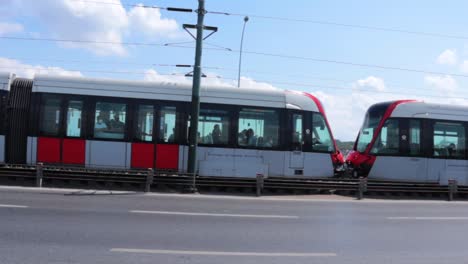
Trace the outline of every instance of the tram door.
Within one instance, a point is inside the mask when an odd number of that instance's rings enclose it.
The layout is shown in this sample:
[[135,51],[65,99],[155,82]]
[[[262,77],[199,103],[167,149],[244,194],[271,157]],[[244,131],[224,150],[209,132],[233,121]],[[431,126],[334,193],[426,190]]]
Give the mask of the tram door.
[[304,144],[303,125],[304,117],[302,113],[296,112],[291,112],[290,115],[291,128],[292,128],[290,136],[291,148],[290,154],[289,167],[294,170],[294,175],[302,175],[303,170],[304,166],[304,155],[303,150]]
[[412,181],[417,181],[426,180],[427,170],[427,158],[423,156],[421,121],[419,120],[395,119],[388,119],[384,124],[371,152],[377,156],[376,160],[369,174],[369,177],[377,177],[395,180]]

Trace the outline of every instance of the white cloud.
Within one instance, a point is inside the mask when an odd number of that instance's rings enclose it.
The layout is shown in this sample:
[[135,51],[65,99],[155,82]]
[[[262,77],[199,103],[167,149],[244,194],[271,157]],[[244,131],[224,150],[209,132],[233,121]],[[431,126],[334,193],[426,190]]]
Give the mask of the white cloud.
[[53,67],[38,65],[33,65],[25,64],[19,61],[0,57],[0,72],[10,72],[15,73],[17,77],[32,78],[37,74],[45,74],[59,76],[71,76],[78,77],[83,75],[80,72],[76,71],[67,71],[62,68],[58,67]]
[[[184,84],[191,85],[193,80],[191,77],[186,77],[181,74],[159,74],[156,70],[152,69],[145,70],[144,80],[148,81],[161,82],[175,82]],[[226,80],[214,73],[206,72],[207,77],[201,79],[201,84],[210,86],[233,87],[237,87],[237,81],[231,80]],[[272,90],[279,89],[272,85],[264,82],[259,82],[247,77],[241,76],[241,88],[251,88],[267,90]]]
[[466,61],[463,61],[460,67],[460,70],[464,73],[468,74],[468,60],[464,60]]
[[385,91],[386,89],[385,83],[384,80],[378,77],[372,76],[368,76],[367,78],[356,81],[353,86],[356,88],[371,88],[376,90],[377,91]]
[[130,27],[131,32],[140,32],[147,36],[152,38],[163,37],[177,37],[179,30],[179,26],[176,21],[172,19],[162,18],[161,13],[159,9],[153,9],[134,7],[129,11],[128,16]]
[[22,25],[17,23],[14,23],[0,22],[0,36],[3,35],[10,33],[15,33],[22,32],[24,29]]
[[441,53],[436,60],[438,64],[447,65],[455,65],[457,62],[457,54],[456,50],[452,49],[447,49]]
[[[110,42],[122,42],[123,34],[128,25],[128,21],[126,12],[119,0],[107,0],[106,2],[118,4],[112,5],[66,0],[59,1],[55,0],[29,1],[23,0],[22,4],[30,13],[38,18],[45,26],[47,31],[51,33],[55,38],[75,40]],[[71,43],[64,43],[63,46],[70,48],[83,48],[91,51],[99,55],[123,55],[126,53],[125,49],[122,45]]]
[[[242,88],[252,88],[266,90],[276,90],[280,89],[268,83],[264,82],[259,82],[254,80],[254,79],[247,77],[241,77],[240,83]],[[237,81],[232,81],[233,86],[237,86]]]
[[[55,38],[63,39],[119,43],[123,42],[126,37],[133,37],[137,35],[151,36],[151,38],[175,37],[180,30],[175,20],[162,18],[159,10],[135,7],[130,10],[126,10],[122,5],[121,0],[104,0],[99,2],[105,2],[110,4],[97,3],[82,1],[84,2],[69,0],[44,0],[38,1],[16,0],[20,4],[12,5],[13,9],[15,5],[17,10],[26,10],[30,16],[34,16],[45,26],[45,30],[51,34]],[[74,48],[87,49],[98,55],[126,55],[126,49],[122,44],[86,43],[69,43],[65,42],[60,45],[69,48]]]
[[425,76],[424,80],[426,84],[435,88],[439,91],[444,92],[451,92],[455,91],[458,87],[457,81],[452,77],[449,75],[442,76],[434,75],[428,75],[426,76]]

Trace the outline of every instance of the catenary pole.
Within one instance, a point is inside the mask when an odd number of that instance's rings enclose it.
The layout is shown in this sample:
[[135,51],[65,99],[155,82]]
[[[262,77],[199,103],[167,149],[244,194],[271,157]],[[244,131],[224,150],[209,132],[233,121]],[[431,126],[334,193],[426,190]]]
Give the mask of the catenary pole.
[[196,192],[195,179],[197,171],[197,162],[198,128],[198,123],[200,107],[200,93],[201,71],[202,46],[203,42],[203,37],[204,27],[203,22],[205,13],[206,13],[204,0],[198,0],[199,4],[197,12],[198,13],[196,41],[196,46],[195,61],[193,73],[192,99],[191,106],[191,119],[190,123],[189,140],[188,171],[188,173],[193,174],[193,182],[192,187],[194,192]]
[[242,58],[243,44],[245,28],[247,23],[249,19],[249,17],[247,16],[244,17],[244,22],[241,39],[240,48],[239,58],[238,75],[238,89],[240,86],[241,70],[242,62]]

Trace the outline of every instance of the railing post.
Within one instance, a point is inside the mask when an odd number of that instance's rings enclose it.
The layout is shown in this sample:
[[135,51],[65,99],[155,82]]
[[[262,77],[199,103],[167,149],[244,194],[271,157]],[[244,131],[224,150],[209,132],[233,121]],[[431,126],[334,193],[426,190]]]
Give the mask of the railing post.
[[148,171],[146,178],[145,193],[146,191],[146,193],[151,191],[151,185],[153,184],[154,178],[154,172],[152,168],[149,168]]
[[448,181],[449,197],[449,201],[453,201],[454,200],[454,196],[458,191],[457,181],[455,180],[450,180]]
[[36,187],[42,188],[43,174],[43,163],[40,163],[40,162],[36,164]]
[[264,185],[264,175],[262,174],[256,174],[256,193],[257,197],[260,197],[262,193]]
[[357,193],[357,199],[359,200],[363,199],[363,195],[367,190],[367,178],[361,177],[360,176],[359,181]]

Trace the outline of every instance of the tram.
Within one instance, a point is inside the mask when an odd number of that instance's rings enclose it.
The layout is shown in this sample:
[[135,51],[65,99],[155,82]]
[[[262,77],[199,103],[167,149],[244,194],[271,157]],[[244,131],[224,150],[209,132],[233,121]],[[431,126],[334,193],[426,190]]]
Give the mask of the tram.
[[[64,166],[78,166],[94,168],[125,169],[150,169],[186,172],[188,156],[188,134],[190,123],[191,86],[176,83],[111,80],[77,77],[51,77],[39,75],[28,81],[22,79],[13,81],[12,92],[23,99],[10,106],[12,115],[10,122],[14,123],[6,132],[7,158],[7,163],[35,164],[39,162]],[[198,174],[205,176],[253,177],[257,175],[285,177],[332,177],[336,169],[344,163],[343,157],[337,148],[321,103],[315,96],[302,92],[277,90],[206,86],[201,86],[201,105],[198,134]],[[27,107],[28,118],[17,118],[21,107]]]
[[379,103],[371,106],[366,113],[363,124],[354,146],[354,150],[347,156],[346,161],[347,166],[354,176],[366,176],[370,178],[397,181],[409,181],[435,183],[446,186],[450,180],[456,180],[459,185],[468,185],[468,154],[467,149],[468,107],[438,104],[409,100],[396,101]]

